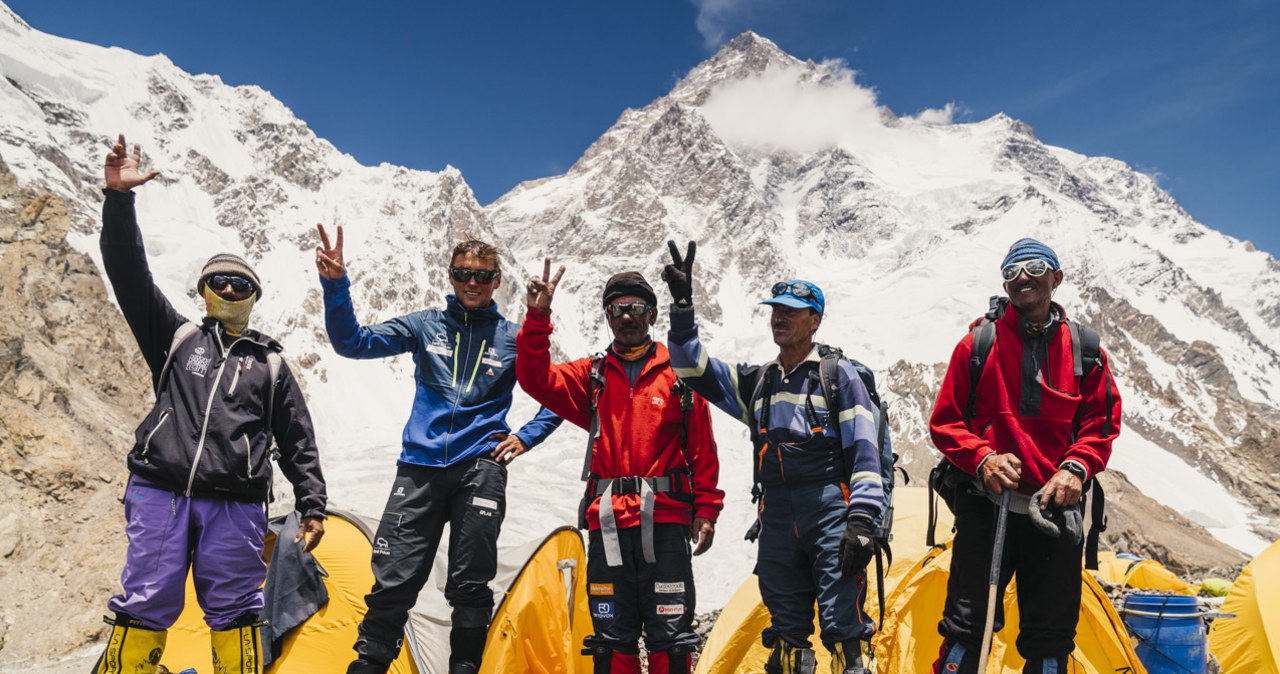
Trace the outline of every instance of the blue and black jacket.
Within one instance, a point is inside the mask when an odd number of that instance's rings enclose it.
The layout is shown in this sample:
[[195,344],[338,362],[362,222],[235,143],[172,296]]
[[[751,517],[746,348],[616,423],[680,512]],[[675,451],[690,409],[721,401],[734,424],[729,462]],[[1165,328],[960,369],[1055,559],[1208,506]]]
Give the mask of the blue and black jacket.
[[[668,344],[672,365],[678,375],[710,403],[752,428],[759,483],[765,488],[819,482],[839,483],[848,485],[848,509],[877,519],[883,509],[884,497],[872,402],[860,377],[848,360],[839,361],[838,410],[828,410],[817,373],[821,361],[816,349],[791,372],[782,372],[777,359],[763,365],[731,365],[709,356],[700,342],[692,308],[672,308]],[[763,399],[769,399],[769,414],[762,415]],[[813,427],[814,414],[821,420],[821,428]],[[763,415],[767,420],[767,428],[760,428]]]
[[[516,335],[521,325],[503,319],[493,304],[483,309],[467,309],[452,295],[447,295],[447,309],[418,311],[371,326],[360,326],[353,311],[349,278],[334,280],[320,278],[324,292],[326,330],[337,354],[354,359],[372,359],[412,352],[416,367],[416,391],[412,411],[403,433],[403,448],[399,463],[441,467],[487,455],[510,430],[505,417],[511,406],[515,384]],[[560,424],[561,419],[544,408],[515,434],[530,449],[540,443]]]

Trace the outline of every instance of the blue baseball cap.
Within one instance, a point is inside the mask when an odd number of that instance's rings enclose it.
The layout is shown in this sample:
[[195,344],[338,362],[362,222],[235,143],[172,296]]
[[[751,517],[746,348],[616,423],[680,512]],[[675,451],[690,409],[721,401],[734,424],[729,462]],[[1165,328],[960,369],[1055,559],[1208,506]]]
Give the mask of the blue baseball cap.
[[776,283],[772,288],[773,298],[761,302],[761,304],[783,306],[800,309],[813,309],[820,314],[824,314],[825,306],[824,295],[818,286],[802,279]]

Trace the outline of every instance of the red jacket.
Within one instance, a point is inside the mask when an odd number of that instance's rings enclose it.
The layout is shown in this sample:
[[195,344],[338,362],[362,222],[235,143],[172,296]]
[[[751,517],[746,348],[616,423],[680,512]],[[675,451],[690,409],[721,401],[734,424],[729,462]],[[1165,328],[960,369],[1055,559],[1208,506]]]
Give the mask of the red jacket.
[[1022,475],[1018,491],[1032,495],[1056,473],[1065,460],[1071,459],[1084,466],[1090,478],[1105,469],[1120,427],[1121,401],[1103,352],[1096,368],[1079,380],[1075,377],[1070,332],[1060,319],[1048,330],[1047,362],[1039,364],[1039,381],[1022,379],[1024,358],[1031,373],[1032,353],[1024,349],[1024,337],[1019,330],[1019,313],[1011,307],[998,321],[994,343],[976,388],[978,399],[975,417],[967,424],[964,417],[970,390],[969,360],[973,344],[972,331],[955,347],[930,420],[931,437],[938,450],[960,469],[974,476],[982,459],[992,453],[1017,455],[1022,462]]
[[[715,521],[723,505],[723,491],[717,488],[719,466],[707,401],[694,394],[694,407],[688,414],[688,458],[681,448],[680,433],[683,415],[677,394],[672,390],[677,381],[665,344],[655,343],[655,350],[644,367],[633,388],[616,355],[608,353],[601,368],[605,383],[599,397],[600,428],[591,461],[591,472],[601,478],[662,476],[687,468],[693,492],[693,513],[690,504],[660,493],[655,497],[654,522],[690,524],[694,515]],[[550,363],[550,311],[530,310],[517,337],[516,374],[521,387],[549,410],[584,429],[590,426],[591,406],[588,398],[591,358],[584,358],[560,364]],[[640,494],[614,494],[613,502],[618,528],[640,525]],[[599,498],[588,509],[586,517],[590,530],[599,528]]]

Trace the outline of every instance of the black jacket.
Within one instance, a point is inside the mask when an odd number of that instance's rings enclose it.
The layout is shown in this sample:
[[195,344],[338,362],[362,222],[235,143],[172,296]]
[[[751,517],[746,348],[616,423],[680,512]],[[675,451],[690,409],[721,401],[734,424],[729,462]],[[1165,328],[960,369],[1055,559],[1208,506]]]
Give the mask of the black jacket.
[[277,342],[250,329],[224,349],[222,324],[208,317],[169,354],[177,329],[189,321],[177,313],[153,282],[133,207],[134,194],[106,189],[100,246],[106,271],[124,315],[151,370],[156,404],[135,433],[136,441],[127,459],[131,473],[155,485],[188,496],[216,497],[249,502],[266,502],[272,485],[271,451],[273,435],[278,445],[278,464],[294,488],[297,510],[305,517],[323,517],[327,499],[311,418],[300,389],[287,364],[282,363],[276,381],[271,381],[268,353],[282,348]]

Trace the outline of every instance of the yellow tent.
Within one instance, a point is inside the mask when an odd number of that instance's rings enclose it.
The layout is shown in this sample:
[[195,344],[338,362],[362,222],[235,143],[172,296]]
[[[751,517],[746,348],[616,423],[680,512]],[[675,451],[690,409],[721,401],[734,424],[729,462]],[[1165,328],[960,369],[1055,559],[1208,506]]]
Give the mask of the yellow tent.
[[1280,661],[1280,541],[1276,541],[1246,566],[1222,604],[1221,613],[1234,614],[1235,618],[1220,617],[1214,620],[1209,633],[1209,649],[1218,661],[1224,674],[1278,674]]
[[[708,637],[697,666],[696,674],[730,674],[741,671],[761,671],[768,653],[760,643],[760,633],[769,623],[769,615],[760,598],[756,577],[752,575],[747,578],[725,606]],[[886,571],[886,594],[891,593],[898,582],[929,549],[925,544],[925,534],[928,522],[927,488],[900,487],[894,490],[895,506],[894,537],[892,543],[894,562]],[[940,501],[936,532],[939,540],[949,539],[953,521],[948,507]],[[868,605],[867,613],[878,619],[878,596],[873,562],[869,569]],[[828,669],[829,656],[819,644],[816,649],[820,672]],[[818,644],[819,631],[815,618],[814,643]]]
[[[331,509],[325,524],[325,537],[313,554],[327,576],[323,580],[329,596],[329,602],[309,619],[285,637],[281,655],[265,672],[269,674],[342,674],[355,655],[352,648],[357,636],[357,627],[365,612],[364,596],[374,584],[370,562],[372,547],[372,528],[358,516]],[[213,671],[208,628],[205,624],[189,577],[185,608],[177,623],[169,630],[168,641],[161,662],[174,673],[193,667],[202,674]],[[388,672],[392,674],[418,674],[419,670],[409,650],[404,648]],[[275,533],[268,533],[266,555],[269,560],[275,541]]]
[[480,674],[531,673],[589,674],[592,670],[592,658],[581,654],[583,638],[592,632],[592,624],[586,597],[586,556],[581,535],[574,527],[562,527],[551,534],[541,543],[511,584],[496,612],[489,632]]
[[[900,488],[895,490],[894,563],[886,573],[886,621],[872,643],[879,674],[928,672],[942,643],[936,627],[941,616],[950,561],[950,549],[931,549],[924,545],[927,522],[927,490],[923,488]],[[755,576],[749,577],[726,605],[708,637],[696,674],[730,674],[734,672],[761,671],[768,654],[758,640],[762,629],[770,623],[768,613],[761,602]],[[1075,657],[1084,664],[1074,672],[1145,672],[1129,642],[1124,625],[1106,595],[1088,573],[1083,571],[1082,604]],[[1012,646],[1017,634],[1016,577],[1005,596],[1006,628],[996,636],[992,651],[993,661],[1003,663],[1005,673],[1017,674],[1024,663]],[[939,540],[951,539],[952,517],[946,506],[941,503],[936,532]],[[878,602],[873,577],[869,591],[868,613],[878,618]],[[828,669],[829,655],[820,646],[816,649],[820,672]]]
[[[926,555],[898,585],[886,601],[887,607],[885,625],[874,641],[879,674],[927,672],[937,657],[942,641],[936,627],[942,613],[951,554],[950,546],[944,550],[936,550]],[[1121,671],[1146,672],[1129,642],[1125,626],[1106,595],[1088,571],[1082,570],[1082,601],[1072,671],[1077,673],[1100,674]],[[995,670],[1007,674],[1018,674],[1025,663],[1013,646],[1017,636],[1016,575],[1003,598],[1006,620],[1006,627],[994,636],[990,658],[1002,668]]]
[[1099,551],[1099,568],[1095,574],[1097,578],[1111,584],[1133,588],[1155,590],[1193,596],[1198,594],[1199,589],[1183,581],[1157,561],[1148,559],[1126,559],[1111,551]]

